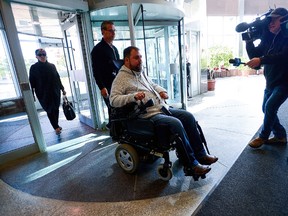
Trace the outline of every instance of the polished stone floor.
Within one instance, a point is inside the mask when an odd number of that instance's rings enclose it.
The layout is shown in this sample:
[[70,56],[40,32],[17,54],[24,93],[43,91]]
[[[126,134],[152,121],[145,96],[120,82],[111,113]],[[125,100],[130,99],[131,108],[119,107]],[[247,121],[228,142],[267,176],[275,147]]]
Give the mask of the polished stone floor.
[[185,177],[175,155],[171,152],[171,158],[173,162],[173,178],[168,182],[164,182],[159,179],[156,173],[157,165],[162,161],[159,160],[152,164],[143,164],[135,175],[127,175],[119,168],[114,156],[114,151],[117,144],[112,141],[107,132],[90,131],[82,136],[51,144],[48,148],[48,153],[32,156],[1,167],[0,172],[0,207],[0,215],[147,215],[191,215],[206,197],[214,190],[259,128],[262,120],[261,104],[264,87],[264,79],[262,75],[256,76],[220,78],[216,79],[216,90],[190,99],[188,103],[188,110],[192,112],[202,127],[211,153],[219,157],[219,161],[212,165],[212,169],[205,179],[196,182],[190,177]]

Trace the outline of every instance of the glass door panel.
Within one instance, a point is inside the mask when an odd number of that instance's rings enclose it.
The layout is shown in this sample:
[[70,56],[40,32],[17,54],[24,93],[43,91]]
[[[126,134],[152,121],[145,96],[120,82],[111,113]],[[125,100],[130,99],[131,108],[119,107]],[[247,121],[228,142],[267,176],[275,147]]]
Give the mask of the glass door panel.
[[35,143],[27,113],[23,98],[19,86],[18,81],[14,67],[7,44],[6,36],[4,30],[0,30],[0,164],[13,159],[20,155],[16,151],[20,149],[25,149],[29,148],[33,152],[38,152],[38,147]]
[[[71,92],[69,78],[67,71],[67,66],[65,61],[65,57],[63,49],[63,39],[57,38],[42,37],[38,36],[34,36],[23,34],[18,34],[19,39],[24,58],[27,74],[28,76],[31,65],[37,62],[34,51],[40,47],[45,49],[47,53],[47,61],[54,64],[60,76],[63,85],[67,93],[68,98],[71,96]],[[35,103],[37,111],[42,109],[42,108],[37,99]]]
[[[131,31],[129,27],[127,8],[127,6],[119,6],[115,7],[106,8],[90,12],[91,21],[93,34],[94,45],[98,44],[102,39],[101,27],[101,23],[105,20],[110,20],[114,23],[116,30],[116,35],[113,44],[118,50],[121,59],[123,59],[123,51],[126,47],[131,46]],[[101,117],[101,121],[108,121],[108,111],[103,99],[97,86],[97,91],[99,91],[99,96],[97,100],[100,106],[98,112],[100,117],[103,115],[103,119]]]
[[188,47],[186,59],[190,64],[190,73],[191,79],[189,85],[190,83],[188,90],[189,96],[195,96],[199,94],[200,87],[199,84],[201,82],[199,72],[198,74],[199,63],[198,65],[199,60],[198,51],[199,50],[198,45],[198,36],[197,32],[189,32],[189,37],[187,41],[189,45]]
[[64,30],[65,37],[65,41],[66,45],[65,46],[66,60],[68,64],[70,80],[71,84],[72,95],[70,100],[72,100],[77,111],[79,116],[80,121],[94,128],[94,127],[91,115],[90,104],[90,98],[88,92],[87,82],[85,70],[83,64],[83,60],[81,46],[79,39],[79,33],[75,24]]
[[13,72],[11,65],[11,61],[7,55],[7,50],[4,41],[4,34],[5,33],[0,30],[0,87],[0,100],[6,100],[11,98],[15,98],[21,95],[18,88],[17,81],[15,74]]
[[156,83],[167,89],[169,96],[168,102],[171,103],[176,104],[181,102],[181,96],[180,91],[181,87],[180,82],[180,65],[183,62],[179,62],[179,51],[178,22],[165,22],[165,24],[160,24],[163,22],[157,21],[150,22],[143,21],[143,15],[135,25],[136,46],[146,53],[143,57],[146,72],[150,78]]

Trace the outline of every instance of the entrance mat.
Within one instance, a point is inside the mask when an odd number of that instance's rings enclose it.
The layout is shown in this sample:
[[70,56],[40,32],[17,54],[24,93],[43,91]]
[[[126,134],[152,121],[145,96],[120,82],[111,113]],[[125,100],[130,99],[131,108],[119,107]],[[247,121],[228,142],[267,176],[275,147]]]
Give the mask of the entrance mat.
[[203,204],[198,209],[194,215],[199,216],[215,216],[219,215],[223,216],[242,215],[240,216],[251,215],[258,216],[269,215],[275,215],[279,216],[284,215],[288,215],[288,198],[287,194],[288,186],[288,154],[287,145],[264,145],[258,149],[252,149],[251,147],[247,146],[227,174],[209,197],[207,197]]

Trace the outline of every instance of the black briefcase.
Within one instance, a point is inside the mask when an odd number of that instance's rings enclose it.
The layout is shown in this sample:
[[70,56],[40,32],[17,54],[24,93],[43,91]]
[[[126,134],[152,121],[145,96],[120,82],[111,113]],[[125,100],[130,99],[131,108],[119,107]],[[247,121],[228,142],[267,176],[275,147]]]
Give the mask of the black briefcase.
[[62,106],[64,114],[67,120],[70,120],[68,121],[75,119],[76,115],[74,110],[73,105],[71,102],[69,102],[67,97],[65,96],[63,96],[63,102]]

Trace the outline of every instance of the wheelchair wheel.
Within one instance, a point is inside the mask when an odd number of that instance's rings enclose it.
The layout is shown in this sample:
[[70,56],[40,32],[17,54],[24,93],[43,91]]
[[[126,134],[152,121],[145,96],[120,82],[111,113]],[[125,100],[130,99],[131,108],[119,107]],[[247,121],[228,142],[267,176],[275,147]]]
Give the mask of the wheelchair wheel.
[[164,165],[162,164],[161,163],[158,167],[157,172],[161,180],[165,181],[169,181],[172,178],[173,174],[171,168],[164,168]]
[[122,169],[127,173],[133,173],[137,170],[139,163],[139,157],[137,152],[134,147],[128,144],[121,144],[116,148],[115,155],[117,162]]

